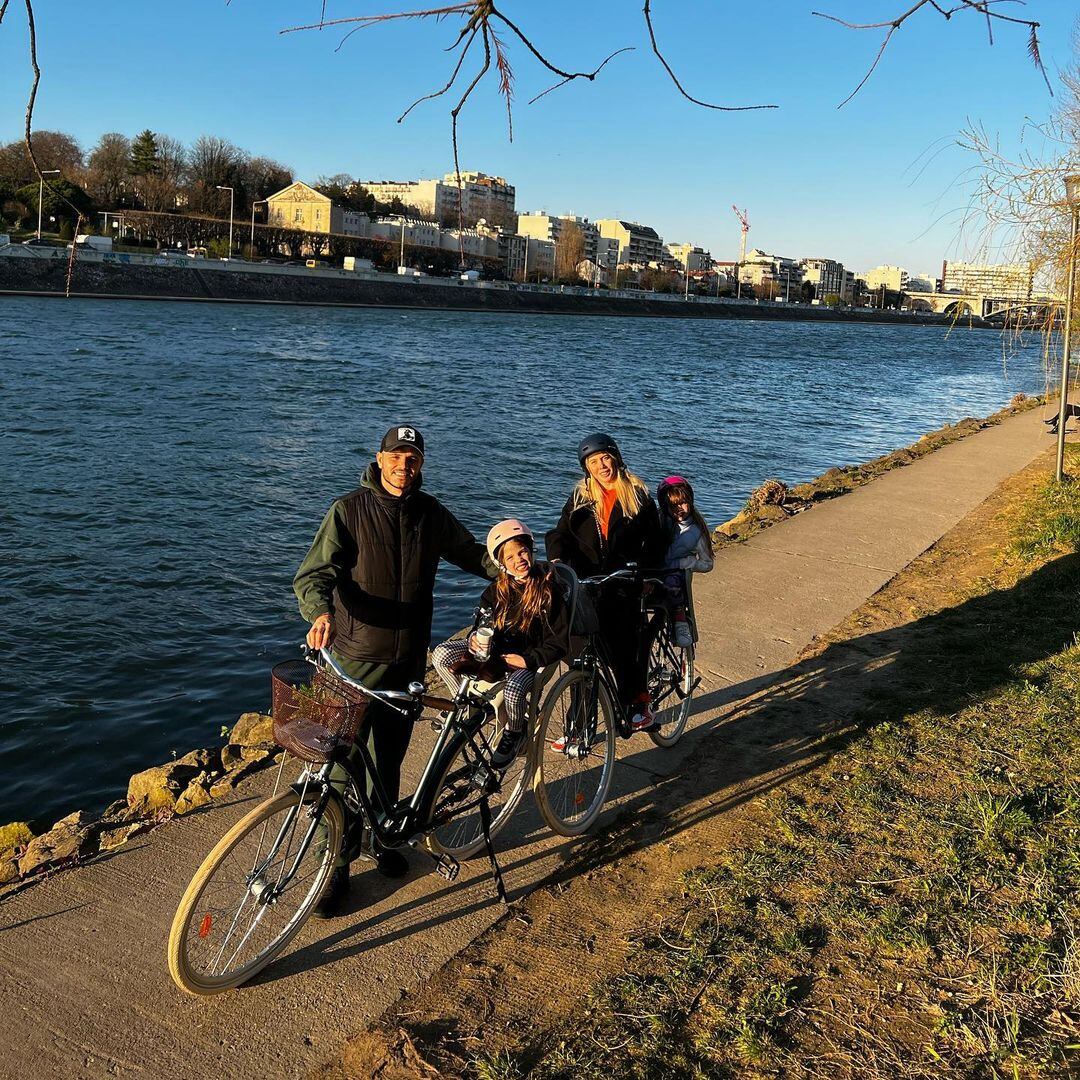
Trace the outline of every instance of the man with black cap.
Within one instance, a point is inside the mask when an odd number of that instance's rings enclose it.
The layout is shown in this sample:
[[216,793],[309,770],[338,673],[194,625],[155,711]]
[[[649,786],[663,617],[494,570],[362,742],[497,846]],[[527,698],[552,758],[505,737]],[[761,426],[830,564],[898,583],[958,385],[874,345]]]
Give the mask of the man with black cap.
[[[431,632],[434,583],[441,558],[481,577],[495,577],[496,571],[483,546],[437,499],[421,490],[424,438],[414,426],[402,424],[388,429],[375,460],[365,471],[358,489],[332,503],[293,582],[302,616],[312,624],[306,639],[311,648],[333,647],[334,654],[349,676],[369,687],[398,689],[423,678]],[[412,733],[412,725],[376,705],[370,709],[358,739],[366,739],[383,786],[391,799],[398,800],[401,768]],[[348,866],[343,857],[315,912],[327,918],[340,910],[348,891]],[[380,852],[379,870],[391,878],[407,873],[408,863],[399,851]]]

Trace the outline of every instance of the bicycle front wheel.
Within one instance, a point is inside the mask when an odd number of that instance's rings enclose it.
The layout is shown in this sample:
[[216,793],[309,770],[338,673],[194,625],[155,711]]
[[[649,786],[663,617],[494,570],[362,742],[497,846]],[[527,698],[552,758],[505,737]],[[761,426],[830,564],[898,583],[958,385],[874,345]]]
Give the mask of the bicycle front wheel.
[[301,928],[328,881],[342,839],[343,820],[340,802],[332,797],[322,813],[321,824],[308,844],[304,843],[312,820],[307,812],[322,794],[318,790],[307,791],[302,801],[299,793],[291,789],[258,805],[225,834],[200,866],[182,897],[171,927],[168,946],[168,960],[171,976],[180,988],[194,995],[211,995],[242,985],[277,957]]
[[571,670],[561,677],[546,697],[540,714],[537,750],[537,766],[534,784],[537,801],[545,821],[554,832],[564,836],[574,836],[585,832],[599,815],[611,783],[615,758],[615,710],[605,685],[594,671]]
[[[425,838],[425,846],[435,854],[445,854],[459,860],[471,858],[484,847],[484,840],[480,804],[484,780],[491,768],[469,741],[463,741],[449,760],[439,780],[430,815],[436,824]],[[498,790],[489,793],[490,836],[494,837],[508,821],[520,801],[526,787],[528,754],[523,751],[503,772]],[[488,748],[495,748],[504,727],[496,715],[486,717],[476,737],[476,743],[486,743]]]
[[671,621],[665,619],[650,648],[647,683],[652,711],[657,724],[649,730],[650,737],[658,746],[669,747],[678,742],[685,730],[690,711],[694,686],[694,648],[681,648],[674,641]]

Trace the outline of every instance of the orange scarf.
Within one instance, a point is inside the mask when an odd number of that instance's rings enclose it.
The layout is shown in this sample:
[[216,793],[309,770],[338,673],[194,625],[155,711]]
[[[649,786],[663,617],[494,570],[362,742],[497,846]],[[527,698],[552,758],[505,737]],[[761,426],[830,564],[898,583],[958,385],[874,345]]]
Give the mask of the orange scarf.
[[601,501],[598,516],[601,534],[606,543],[607,542],[610,517],[617,500],[617,491],[613,488],[609,490],[601,487]]

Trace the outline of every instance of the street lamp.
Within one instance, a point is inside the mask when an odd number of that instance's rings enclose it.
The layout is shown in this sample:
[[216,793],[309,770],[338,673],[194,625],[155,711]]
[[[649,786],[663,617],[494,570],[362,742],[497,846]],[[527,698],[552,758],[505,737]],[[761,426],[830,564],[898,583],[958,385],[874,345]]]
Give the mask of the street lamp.
[[250,254],[253,260],[254,256],[255,222],[255,206],[261,203],[268,205],[268,200],[264,199],[262,200],[254,200],[252,204],[251,221],[250,250]]
[[55,169],[53,170],[45,170],[39,173],[39,196],[38,219],[36,238],[40,241],[42,230],[42,208],[44,180],[44,175],[59,175],[61,170]]
[[1055,480],[1060,481],[1064,478],[1064,458],[1065,434],[1073,312],[1076,273],[1078,221],[1080,214],[1080,175],[1075,174],[1065,177],[1066,200],[1070,217],[1070,233],[1066,297],[1064,319],[1062,367],[1058,423],[1058,438]]
[[231,259],[233,248],[233,221],[234,199],[234,189],[230,186],[216,185],[217,190],[227,190],[230,194],[230,217],[229,240],[229,247],[228,252],[230,260]]

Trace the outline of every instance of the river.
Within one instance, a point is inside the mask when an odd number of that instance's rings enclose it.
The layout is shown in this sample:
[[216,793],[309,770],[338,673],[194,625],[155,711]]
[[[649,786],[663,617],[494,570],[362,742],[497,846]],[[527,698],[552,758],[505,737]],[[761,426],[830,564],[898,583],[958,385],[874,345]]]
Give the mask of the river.
[[[551,527],[578,472],[575,449],[581,435],[600,428],[618,437],[630,466],[651,482],[676,470],[694,480],[700,509],[713,525],[732,515],[765,477],[804,481],[835,465],[859,462],[907,443],[942,424],[995,411],[1017,393],[1044,389],[1039,343],[1007,347],[994,332],[933,327],[511,315],[182,303],[0,298],[0,642],[5,664],[0,696],[0,822],[25,817],[44,825],[75,808],[99,809],[124,792],[129,774],[197,746],[211,745],[240,712],[268,705],[268,667],[294,652],[304,633],[289,583],[330,500],[352,489],[387,426],[402,421],[418,426],[428,442],[423,481],[479,536],[498,518],[518,514],[539,532]],[[482,585],[453,569],[440,574],[435,632],[449,632],[464,622]]]

